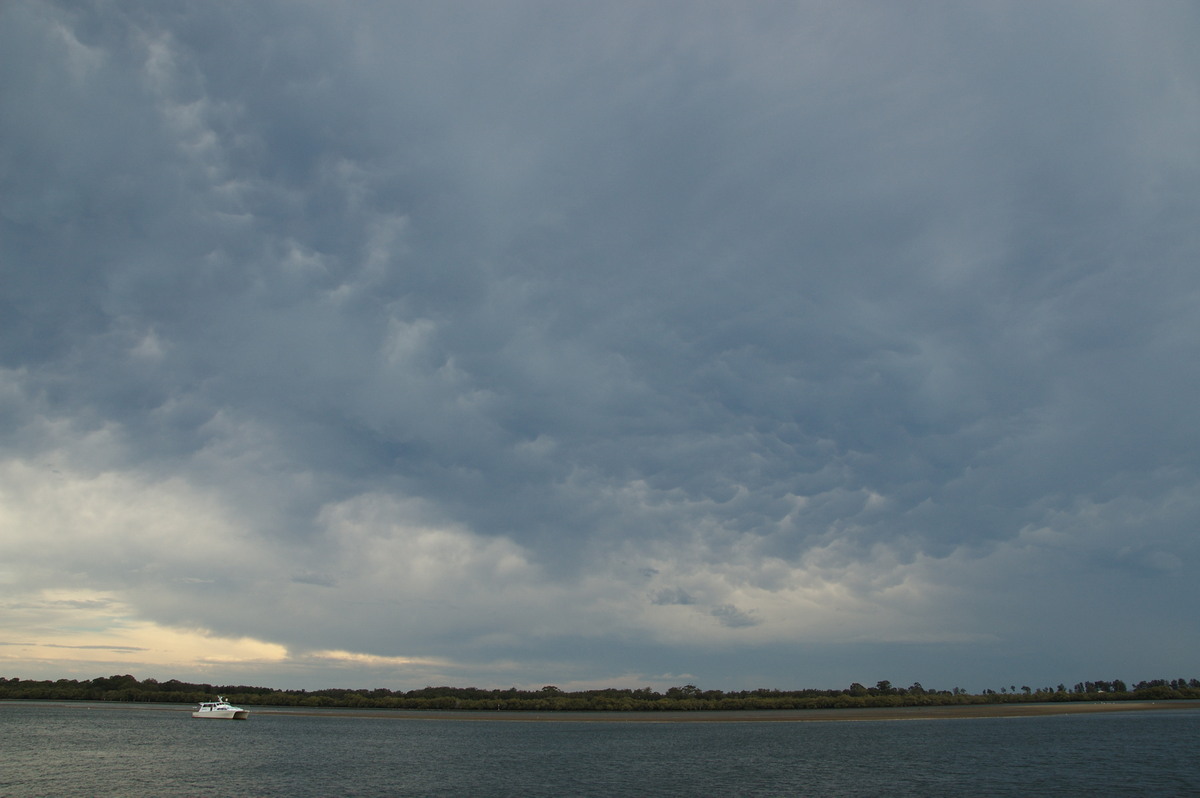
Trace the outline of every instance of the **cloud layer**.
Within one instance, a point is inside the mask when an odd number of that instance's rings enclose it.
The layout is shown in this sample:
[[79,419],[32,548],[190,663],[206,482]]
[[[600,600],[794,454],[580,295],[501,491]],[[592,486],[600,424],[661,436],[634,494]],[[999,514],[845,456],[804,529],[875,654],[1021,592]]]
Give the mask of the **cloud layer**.
[[[1200,157],[1200,20],[1190,6],[1056,3],[1034,9],[991,4],[901,10],[875,5],[395,5],[13,2],[0,11],[0,596],[0,667],[23,677],[117,666],[167,679],[216,672],[281,686],[466,684],[665,684],[688,679],[723,688],[921,680],[925,685],[1173,676],[1195,663],[1196,530],[1200,512],[1200,276]],[[208,663],[181,641],[191,636],[232,653]]]

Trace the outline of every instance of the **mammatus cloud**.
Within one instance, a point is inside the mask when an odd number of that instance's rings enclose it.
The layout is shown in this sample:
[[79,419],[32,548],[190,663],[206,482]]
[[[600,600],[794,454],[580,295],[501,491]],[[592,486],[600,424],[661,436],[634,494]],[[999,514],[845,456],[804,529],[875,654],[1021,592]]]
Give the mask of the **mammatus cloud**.
[[1196,652],[1170,643],[1196,590],[1186,576],[1197,552],[1197,233],[1200,64],[1190,44],[1200,23],[1184,7],[1059,4],[1021,15],[991,4],[932,15],[840,4],[792,9],[508,4],[461,14],[435,8],[258,4],[253,12],[203,4],[13,2],[0,11],[0,592],[2,658],[23,677],[93,666],[177,678],[219,673],[281,686],[454,683],[658,686],[677,675],[727,688],[915,681],[1137,679],[1185,670]]

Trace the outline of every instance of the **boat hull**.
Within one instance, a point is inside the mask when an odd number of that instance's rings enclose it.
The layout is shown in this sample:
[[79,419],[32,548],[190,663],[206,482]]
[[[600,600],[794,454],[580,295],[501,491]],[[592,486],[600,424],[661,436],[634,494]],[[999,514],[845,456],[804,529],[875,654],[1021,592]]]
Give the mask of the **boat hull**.
[[210,701],[200,702],[196,710],[192,714],[192,718],[203,719],[213,719],[244,720],[248,719],[248,710],[233,705],[223,696],[218,696],[216,701]]
[[248,720],[248,711],[243,709],[229,710],[197,711],[192,712],[192,718],[209,719]]

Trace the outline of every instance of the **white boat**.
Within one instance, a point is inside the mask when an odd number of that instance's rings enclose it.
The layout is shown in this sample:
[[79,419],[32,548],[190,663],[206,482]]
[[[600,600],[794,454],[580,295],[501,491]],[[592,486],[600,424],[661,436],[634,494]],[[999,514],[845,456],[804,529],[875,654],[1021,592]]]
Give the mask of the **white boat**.
[[218,696],[218,700],[213,702],[201,702],[197,710],[192,713],[192,718],[230,719],[239,720],[248,720],[248,710],[230,705],[225,697]]

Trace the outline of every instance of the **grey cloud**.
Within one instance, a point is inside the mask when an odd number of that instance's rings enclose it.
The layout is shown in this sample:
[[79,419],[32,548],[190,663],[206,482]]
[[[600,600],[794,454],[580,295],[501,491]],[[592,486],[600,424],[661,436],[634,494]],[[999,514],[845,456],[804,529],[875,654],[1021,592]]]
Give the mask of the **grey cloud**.
[[711,613],[723,626],[734,628],[754,626],[758,623],[754,618],[752,613],[745,612],[733,605],[722,605],[713,609]]
[[660,590],[656,592],[651,599],[654,604],[665,605],[688,605],[695,604],[696,600],[685,590],[678,588]]

